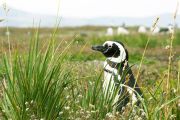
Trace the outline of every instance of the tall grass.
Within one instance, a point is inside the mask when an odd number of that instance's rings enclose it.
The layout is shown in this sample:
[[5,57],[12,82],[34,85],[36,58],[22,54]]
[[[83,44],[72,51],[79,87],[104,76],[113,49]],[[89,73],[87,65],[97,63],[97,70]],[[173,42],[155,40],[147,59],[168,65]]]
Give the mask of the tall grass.
[[61,112],[66,102],[64,98],[65,98],[65,89],[71,81],[71,78],[68,71],[63,66],[63,55],[58,53],[54,48],[53,41],[50,41],[45,51],[39,49],[40,44],[39,43],[39,35],[38,30],[35,35],[30,42],[30,46],[28,56],[19,54],[21,53],[16,53],[10,60],[10,56],[6,53],[3,58],[4,69],[5,67],[4,73],[3,90],[4,88],[3,97],[1,101],[1,108],[3,113],[3,117],[7,119],[19,120],[32,119],[54,119],[61,118],[60,112]]

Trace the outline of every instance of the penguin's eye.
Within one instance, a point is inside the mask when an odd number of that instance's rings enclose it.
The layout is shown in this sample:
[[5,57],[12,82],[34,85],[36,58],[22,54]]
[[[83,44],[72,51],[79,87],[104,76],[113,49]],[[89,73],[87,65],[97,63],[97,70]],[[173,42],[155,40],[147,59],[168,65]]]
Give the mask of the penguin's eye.
[[108,48],[112,48],[112,45],[108,45]]

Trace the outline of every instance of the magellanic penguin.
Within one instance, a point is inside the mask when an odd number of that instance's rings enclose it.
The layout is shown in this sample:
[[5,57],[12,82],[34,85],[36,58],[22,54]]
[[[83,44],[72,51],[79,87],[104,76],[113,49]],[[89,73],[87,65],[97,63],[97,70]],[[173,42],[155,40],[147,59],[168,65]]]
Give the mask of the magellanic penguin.
[[123,107],[129,102],[133,104],[135,104],[136,102],[137,106],[140,102],[139,97],[140,95],[142,98],[142,93],[140,89],[137,84],[131,69],[128,64],[128,52],[125,48],[123,44],[124,43],[112,41],[107,41],[102,45],[92,46],[92,49],[96,51],[100,51],[106,58],[106,60],[104,62],[104,75],[103,90],[104,94],[110,98],[113,96],[114,92],[118,90],[117,94],[114,96],[114,100],[113,105],[113,107],[114,105],[116,110],[121,111],[122,107]]

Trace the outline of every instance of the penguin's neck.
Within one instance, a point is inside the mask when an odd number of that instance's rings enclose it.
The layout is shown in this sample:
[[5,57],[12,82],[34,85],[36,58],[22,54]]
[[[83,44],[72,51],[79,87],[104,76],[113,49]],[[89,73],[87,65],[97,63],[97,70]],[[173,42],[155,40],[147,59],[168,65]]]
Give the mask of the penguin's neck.
[[107,64],[111,67],[117,69],[122,69],[123,67],[128,65],[127,61],[125,60],[119,63],[112,61],[108,59],[106,59]]
[[105,64],[105,69],[103,70],[107,71],[111,71],[111,72],[115,70],[116,71],[118,72],[116,73],[122,75],[123,70],[127,68],[128,64],[127,61],[124,61],[119,63],[112,61],[108,59],[106,59]]

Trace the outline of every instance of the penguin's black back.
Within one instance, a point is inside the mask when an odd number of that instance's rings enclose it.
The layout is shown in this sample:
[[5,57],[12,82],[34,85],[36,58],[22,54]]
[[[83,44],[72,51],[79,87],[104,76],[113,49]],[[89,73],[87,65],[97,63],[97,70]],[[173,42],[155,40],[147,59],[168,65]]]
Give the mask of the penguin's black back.
[[[131,88],[133,89],[134,88],[136,97],[138,100],[136,104],[138,105],[140,104],[140,100],[138,99],[138,95],[139,96],[143,97],[142,91],[140,89],[137,83],[137,81],[136,81],[131,69],[128,64],[125,66],[125,70],[123,72],[124,62],[121,66],[120,70],[119,68],[119,73],[121,76],[126,73],[124,72],[127,70],[128,70],[126,76],[125,74],[125,78],[122,80],[122,84],[126,85]],[[121,111],[122,107],[126,106],[129,101],[130,101],[130,97],[131,97],[127,91],[127,87],[125,87],[123,86],[120,93],[121,94],[118,102],[116,103],[118,103],[117,107],[118,111]],[[126,78],[128,76],[129,76],[127,80]]]

